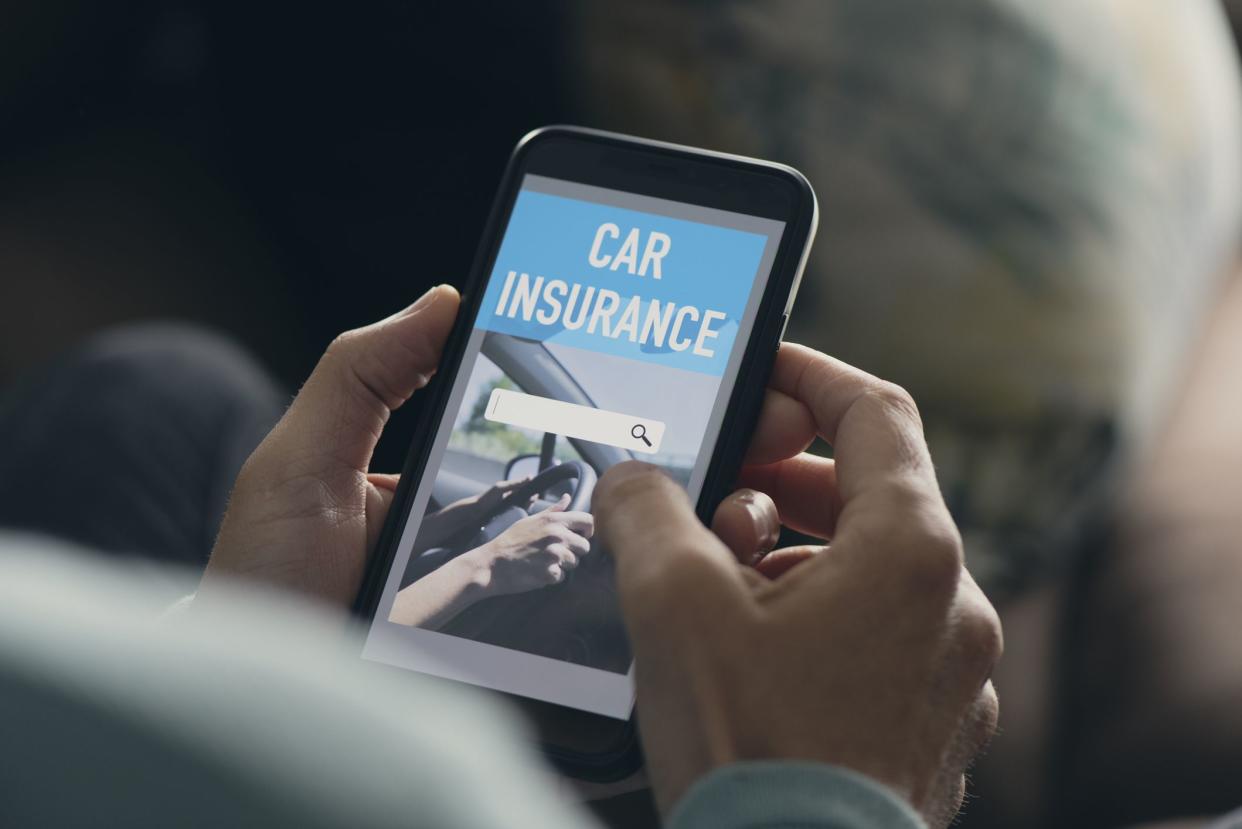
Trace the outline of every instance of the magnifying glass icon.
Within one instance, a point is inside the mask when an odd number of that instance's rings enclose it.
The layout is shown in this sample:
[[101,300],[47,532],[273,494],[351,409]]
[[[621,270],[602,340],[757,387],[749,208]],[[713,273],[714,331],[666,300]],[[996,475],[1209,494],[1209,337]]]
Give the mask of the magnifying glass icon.
[[635,424],[631,430],[631,436],[636,439],[642,440],[648,447],[652,446],[652,442],[648,439],[646,426],[642,424]]

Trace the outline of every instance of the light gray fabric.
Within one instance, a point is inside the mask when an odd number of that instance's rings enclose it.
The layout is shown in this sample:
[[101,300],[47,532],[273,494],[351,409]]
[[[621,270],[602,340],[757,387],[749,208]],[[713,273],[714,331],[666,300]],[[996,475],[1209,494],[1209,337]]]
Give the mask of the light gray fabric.
[[192,607],[172,616],[161,615],[167,583],[150,584],[141,573],[64,555],[30,538],[5,544],[0,540],[0,826],[286,826],[583,827],[594,821],[554,791],[549,772],[524,746],[526,735],[512,716],[477,693],[368,667],[356,656],[361,647],[339,619],[274,595],[240,595],[215,609]]
[[782,829],[921,829],[926,826],[911,807],[888,790],[866,777],[843,769],[821,764],[784,762],[753,762],[735,764],[699,781],[680,802],[667,823],[668,829],[755,829],[778,826]]
[[1242,829],[1242,808],[1213,822],[1204,829]]
[[[435,827],[439,829],[565,829],[597,826],[530,749],[531,735],[490,695],[363,663],[357,634],[340,617],[274,594],[239,591],[226,602],[166,608],[175,576],[88,559],[40,538],[0,534],[0,826],[254,827]],[[683,804],[674,827],[817,827],[841,829],[906,829],[909,810],[878,784],[824,765],[765,763],[723,769],[705,778]]]

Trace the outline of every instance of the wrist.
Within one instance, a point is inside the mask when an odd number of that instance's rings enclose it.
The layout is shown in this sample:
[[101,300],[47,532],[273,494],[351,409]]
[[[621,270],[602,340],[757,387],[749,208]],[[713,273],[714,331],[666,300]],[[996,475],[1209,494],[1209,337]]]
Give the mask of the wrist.
[[454,559],[447,565],[459,569],[466,593],[482,598],[494,592],[493,565],[495,558],[489,545],[485,544]]

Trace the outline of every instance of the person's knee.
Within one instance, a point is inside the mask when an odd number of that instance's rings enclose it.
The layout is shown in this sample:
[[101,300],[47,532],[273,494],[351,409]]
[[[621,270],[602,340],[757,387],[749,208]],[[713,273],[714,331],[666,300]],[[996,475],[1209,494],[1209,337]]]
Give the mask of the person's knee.
[[282,413],[286,399],[275,383],[241,347],[220,335],[189,325],[153,323],[102,331],[29,376],[9,392],[0,417],[0,525],[42,531],[100,549],[141,553],[154,558],[199,563],[205,560],[236,471]]
[[218,402],[244,401],[277,410],[283,397],[276,384],[252,356],[238,344],[224,335],[191,324],[159,322],[133,325],[106,330],[85,341],[59,368],[71,372],[77,370],[107,381],[113,394],[136,394],[152,402],[162,400],[173,405],[202,405],[210,400]]

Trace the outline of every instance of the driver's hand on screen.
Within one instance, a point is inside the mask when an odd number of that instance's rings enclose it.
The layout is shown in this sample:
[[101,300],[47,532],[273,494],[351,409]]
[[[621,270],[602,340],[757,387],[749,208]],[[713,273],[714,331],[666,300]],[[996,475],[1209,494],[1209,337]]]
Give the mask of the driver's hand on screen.
[[[616,557],[619,594],[637,662],[639,720],[655,795],[666,813],[694,781],[715,767],[741,760],[790,759],[834,764],[868,775],[905,797],[934,826],[946,825],[962,804],[965,768],[994,731],[998,708],[989,678],[1002,649],[998,616],[963,566],[961,540],[940,495],[915,405],[904,391],[805,347],[783,345],[741,482],[755,490],[722,503],[713,534],[698,521],[683,489],[653,467],[631,462],[608,471],[593,494],[600,537]],[[826,541],[821,545],[768,552],[779,523]],[[802,453],[817,432],[833,445],[835,461]]]
[[461,556],[471,561],[485,576],[480,582],[490,596],[524,592],[561,582],[590,550],[590,540],[594,530],[594,520],[590,513],[566,510],[571,498],[566,494],[550,507],[517,521],[493,539]]
[[485,520],[503,507],[513,507],[527,510],[536,500],[535,493],[520,499],[515,497],[515,490],[531,480],[529,476],[521,479],[500,481],[477,495],[462,498],[424,516],[416,541],[416,550],[448,545],[454,536],[469,528],[477,529]]
[[529,482],[531,476],[518,479],[501,481],[475,495],[464,497],[445,506],[439,510],[439,514],[457,513],[468,514],[473,518],[492,514],[506,502],[513,501],[512,506],[525,509],[532,505],[537,495],[532,493],[520,503],[513,500],[514,490]]
[[214,585],[238,577],[299,591],[345,608],[359,591],[368,552],[374,545],[393,496],[397,476],[368,474],[372,453],[391,412],[427,383],[435,370],[459,305],[459,295],[451,286],[435,286],[410,307],[380,322],[343,334],[331,344],[277,426],[256,449],[241,470],[199,592],[200,599],[210,597]]
[[470,606],[489,597],[525,592],[561,582],[589,551],[595,522],[589,513],[566,510],[571,498],[565,494],[554,504],[537,513],[516,521],[493,539],[453,559],[399,591],[388,619],[398,624],[438,629]]
[[516,500],[514,491],[531,480],[531,475],[518,479],[501,481],[490,487],[475,498],[461,499],[465,501],[469,501],[480,509],[483,514],[492,514],[502,505],[528,509],[534,502],[537,496],[533,493],[520,500]]

